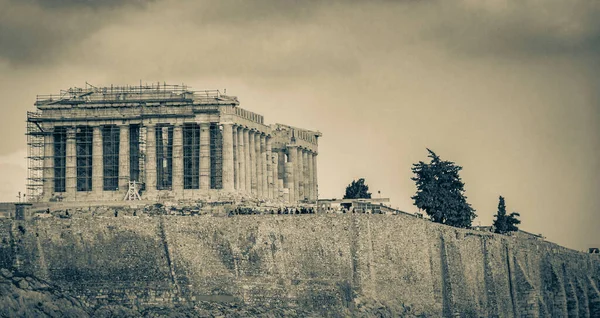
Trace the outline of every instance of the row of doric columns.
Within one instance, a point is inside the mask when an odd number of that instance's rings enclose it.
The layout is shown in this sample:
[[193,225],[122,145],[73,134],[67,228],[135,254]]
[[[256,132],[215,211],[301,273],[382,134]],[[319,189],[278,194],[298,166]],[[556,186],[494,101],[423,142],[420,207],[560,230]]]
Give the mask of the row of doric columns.
[[[78,190],[78,178],[91,180],[91,191],[83,191],[100,197],[104,189],[104,150],[102,126],[91,126],[91,142],[84,141],[87,145],[80,145],[77,137],[78,131],[82,126],[63,126],[64,135],[57,140],[55,133],[48,133],[44,137],[43,195],[45,200],[50,200],[53,194],[63,193],[68,197],[76,197]],[[130,174],[129,165],[129,124],[115,127],[119,134],[118,155],[118,162],[114,164],[118,169],[118,187],[127,189]],[[87,147],[91,148],[91,167],[79,167],[78,157],[85,155],[82,148]],[[91,174],[84,176],[85,172],[86,168],[90,168]],[[54,150],[64,147],[62,155]],[[54,165],[62,162],[62,167]],[[82,171],[80,176],[78,171]]]
[[316,165],[317,167],[317,154],[309,149],[304,148],[292,145],[287,147],[288,160],[279,160],[280,164],[285,170],[283,174],[283,182],[288,190],[287,193],[290,202],[305,201],[315,201],[318,197],[317,174]]
[[224,151],[231,151],[232,165],[232,189],[240,192],[244,192],[260,198],[269,199],[276,199],[275,185],[273,177],[273,166],[271,143],[271,136],[259,131],[240,126],[233,126],[231,139],[232,143],[231,147],[225,144],[225,138],[229,137],[224,133]]
[[[196,186],[201,190],[217,188],[212,179],[215,167],[211,167],[211,160],[218,160],[210,156],[220,156],[221,181],[220,185],[225,191],[246,193],[256,197],[265,199],[282,200],[292,203],[304,200],[314,201],[317,197],[316,153],[298,146],[289,146],[284,149],[273,149],[271,136],[266,133],[231,123],[221,123],[221,153],[211,148],[215,141],[211,139],[211,123],[198,123],[198,136],[194,140],[197,144],[198,173]],[[157,140],[158,130],[165,129],[155,124],[149,123],[140,128],[145,130],[145,159],[143,166],[145,177],[145,193],[142,197],[153,198],[157,195],[159,179],[156,170],[166,169],[158,158],[157,148],[163,147],[164,140]],[[184,187],[184,124],[168,125],[172,129],[171,154],[171,177],[169,189],[175,197],[183,195]],[[103,132],[103,126],[92,126],[92,148],[91,193],[100,197],[106,189],[104,152],[106,148]],[[115,127],[118,138],[118,190],[127,190],[130,179],[130,152],[131,146],[129,125]],[[76,127],[66,127],[65,144],[65,192],[69,194],[77,191],[77,150]],[[44,192],[47,198],[55,191],[54,146],[54,135],[48,133],[45,137],[44,162]],[[164,137],[167,132],[163,130],[160,134]]]
[[[64,193],[68,196],[74,197],[77,190],[77,159],[78,155],[77,148],[76,127],[65,126],[64,177],[55,174],[55,165],[55,135],[51,133],[45,136],[43,182],[45,199],[50,199],[53,193]],[[103,191],[107,191],[104,186],[105,158],[105,142],[103,134],[103,126],[91,126],[92,132],[92,144],[91,193],[100,197]],[[157,125],[150,122],[140,129],[145,129],[145,159],[144,164],[146,191],[148,197],[152,197],[156,194],[158,181],[157,176],[157,143],[164,142],[156,139]],[[173,129],[171,163],[172,178],[170,188],[175,196],[180,195],[184,189],[183,144],[183,124],[168,125]],[[114,164],[118,170],[118,190],[127,190],[130,179],[130,125],[120,125],[115,128],[118,133],[118,149],[115,156],[119,160]],[[211,123],[199,123],[199,189],[211,190],[211,138],[210,131]],[[231,124],[223,124],[222,188],[226,190],[233,190],[233,164]],[[64,179],[64,192],[57,189],[55,179]]]
[[[199,129],[198,148],[198,158],[199,162],[198,175],[198,188],[201,190],[208,190],[213,188],[211,169],[211,126],[211,122],[203,122],[198,124]],[[146,134],[145,148],[146,150],[145,170],[145,186],[148,197],[155,197],[158,190],[157,144],[163,142],[156,139],[157,124],[145,124]],[[172,174],[171,189],[175,197],[182,197],[184,188],[184,168],[183,164],[184,150],[183,124],[173,124],[172,155]],[[222,179],[222,188],[226,190],[233,190],[233,184],[231,180],[233,171],[233,160],[231,150],[232,145],[231,124],[223,124]]]

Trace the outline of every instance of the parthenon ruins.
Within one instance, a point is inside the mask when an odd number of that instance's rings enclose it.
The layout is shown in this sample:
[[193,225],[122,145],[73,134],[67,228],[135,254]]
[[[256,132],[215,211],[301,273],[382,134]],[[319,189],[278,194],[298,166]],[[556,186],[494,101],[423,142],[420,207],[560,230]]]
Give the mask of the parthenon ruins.
[[218,90],[194,91],[183,85],[151,84],[152,85],[96,87],[86,84],[86,88],[72,88],[55,95],[38,95],[35,104],[37,111],[28,112],[27,123],[28,155],[28,199],[33,202],[65,201],[178,200],[222,197],[229,198],[236,195],[295,204],[299,202],[315,202],[318,196],[317,177],[318,132],[279,124],[265,125],[263,116],[240,108],[237,97],[224,95]]

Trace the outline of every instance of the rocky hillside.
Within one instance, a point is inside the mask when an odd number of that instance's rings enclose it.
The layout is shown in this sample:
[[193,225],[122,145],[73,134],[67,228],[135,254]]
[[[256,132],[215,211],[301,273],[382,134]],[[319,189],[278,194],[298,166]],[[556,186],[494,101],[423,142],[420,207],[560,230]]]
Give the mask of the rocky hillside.
[[[70,295],[57,286],[38,278],[4,268],[0,268],[0,317],[93,317],[214,317],[291,317],[298,316],[307,317],[316,316],[311,313],[292,308],[282,308],[275,310],[267,310],[261,306],[250,306],[232,303],[228,304],[209,302],[199,302],[192,306],[185,305],[169,307],[139,307],[135,306],[127,307],[116,303],[92,306],[88,306],[78,299]],[[381,317],[391,317],[389,311],[373,307],[374,311],[381,311]],[[369,306],[364,306],[365,310],[372,310]]]
[[3,268],[0,271],[0,317],[77,317],[88,316],[88,312],[83,304],[78,299],[64,294],[61,290],[50,284],[42,280]]
[[51,217],[22,221],[0,221],[0,267],[11,268],[52,283],[80,301],[48,291],[21,298],[29,292],[14,273],[6,285],[10,310],[36,310],[40,313],[45,299],[58,303],[59,315],[68,315],[70,310],[81,310],[94,316],[268,316],[309,316],[452,317],[458,315],[462,317],[600,317],[600,260],[598,256],[570,250],[545,241],[504,236],[486,232],[458,229],[403,215],[324,214],[272,215],[154,215],[132,211],[119,211],[118,215],[102,213],[84,216],[71,212],[69,218]]

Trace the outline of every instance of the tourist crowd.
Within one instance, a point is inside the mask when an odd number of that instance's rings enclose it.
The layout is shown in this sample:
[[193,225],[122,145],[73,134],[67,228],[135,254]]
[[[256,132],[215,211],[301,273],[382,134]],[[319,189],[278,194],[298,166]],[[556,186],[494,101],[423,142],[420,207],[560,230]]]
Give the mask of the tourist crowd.
[[289,207],[281,208],[273,209],[275,208],[267,209],[259,209],[251,207],[237,207],[228,213],[229,216],[238,215],[249,215],[280,214],[278,215],[285,214],[315,214],[315,209],[312,207]]

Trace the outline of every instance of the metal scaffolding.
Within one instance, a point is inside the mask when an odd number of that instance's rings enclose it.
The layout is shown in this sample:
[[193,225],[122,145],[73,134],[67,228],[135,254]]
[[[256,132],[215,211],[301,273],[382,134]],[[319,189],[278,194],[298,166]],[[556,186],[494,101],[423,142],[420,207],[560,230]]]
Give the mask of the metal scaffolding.
[[145,172],[146,166],[145,167],[147,146],[146,144],[147,132],[146,128],[140,125],[139,128],[138,155],[139,153],[139,180],[132,180],[137,181],[141,184],[141,188],[144,189],[145,184],[146,180],[146,174]]
[[215,123],[210,125],[210,189],[223,189],[222,174],[223,161],[222,154],[223,136],[222,129],[224,128],[220,125]]
[[70,104],[95,103],[114,103],[154,101],[193,102],[191,101],[201,102],[205,100],[209,102],[217,99],[228,100],[236,100],[235,98],[221,94],[219,90],[206,90],[196,91],[185,85],[171,85],[156,83],[134,86],[124,86],[96,87],[86,82],[86,88],[73,87],[66,90],[61,90],[59,94],[53,94],[37,95],[36,102],[37,105]]
[[183,128],[183,171],[184,189],[200,189],[200,184],[200,128],[198,124],[186,124]]
[[155,130],[156,136],[156,163],[157,185],[157,190],[167,190],[172,188],[173,174],[172,166],[173,158],[173,126],[169,124],[161,124],[156,126]]
[[[129,190],[121,188],[134,182],[135,191],[147,189],[146,168],[147,134],[154,134],[155,140],[154,149],[156,168],[156,190],[172,190],[174,165],[181,162],[183,189],[198,189],[202,188],[223,189],[223,134],[221,125],[214,122],[206,125],[206,136],[201,137],[202,130],[199,123],[186,123],[180,129],[181,135],[174,136],[174,125],[170,123],[159,123],[149,132],[144,125],[144,118],[159,118],[166,115],[164,107],[157,107],[156,103],[171,102],[178,105],[205,104],[205,111],[218,112],[218,104],[237,104],[237,98],[223,95],[217,90],[195,91],[184,85],[170,85],[155,83],[150,85],[97,87],[86,83],[85,88],[71,88],[52,95],[37,95],[35,106],[40,110],[27,113],[28,174],[27,179],[27,196],[29,201],[50,200],[61,200],[67,192],[71,197],[84,192]],[[105,107],[131,106],[142,107],[140,119],[136,118],[123,127],[127,119],[112,117],[102,120],[96,115],[87,118],[86,108]],[[256,114],[235,109],[237,113],[256,120],[262,119]],[[174,137],[177,144],[174,152]],[[137,197],[132,193],[129,198]]]
[[[74,192],[88,192],[94,190],[94,160],[102,160],[102,183],[99,184],[103,191],[114,191],[119,190],[121,176],[120,169],[124,162],[121,157],[121,131],[118,125],[99,125],[101,140],[94,139],[94,127],[90,125],[68,126],[55,126],[52,130],[44,131],[38,121],[39,113],[31,113],[28,118],[27,130],[28,146],[28,172],[27,195],[30,201],[38,201],[44,196],[44,179],[51,183],[53,193],[59,196],[74,187]],[[201,167],[200,160],[209,160],[211,169],[205,173],[210,176],[210,189],[223,189],[222,171],[223,163],[222,152],[223,142],[222,126],[217,123],[212,123],[208,132],[210,136],[208,158],[202,159],[200,135],[200,124],[192,123],[183,126],[182,158],[175,158],[173,151],[174,125],[169,124],[160,124],[155,127],[154,133],[156,137],[156,160],[157,190],[172,190],[173,182],[173,160],[183,160],[183,189],[200,189]],[[146,129],[140,124],[132,124],[128,126],[129,138],[129,183],[134,181],[139,189],[145,189]],[[95,159],[94,151],[98,147],[102,150],[102,156]],[[50,155],[46,154],[47,148],[51,149]],[[76,178],[72,182],[68,178]]]
[[113,191],[118,190],[119,184],[119,162],[120,130],[118,126],[114,125],[107,125],[102,127],[103,153],[103,191]]
[[92,173],[93,165],[92,167],[93,157],[93,131],[92,127],[86,126],[81,126],[76,128],[76,163],[77,183],[76,181],[77,191],[92,191]]
[[53,134],[53,164],[54,192],[66,192],[66,173],[67,151],[66,152],[67,144],[67,131],[66,127],[55,127]]
[[144,171],[145,152],[145,129],[141,125],[137,124],[129,125],[129,181],[136,181],[136,183],[143,183],[145,179],[143,171]]
[[27,152],[28,168],[27,183],[26,187],[27,191],[27,197],[29,201],[36,201],[40,200],[43,194],[44,167],[45,135],[47,134],[42,128],[40,119],[42,114],[38,112],[27,112],[27,142],[28,148]]

